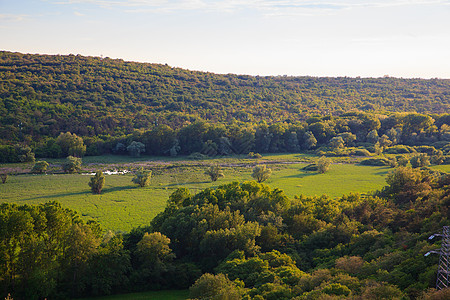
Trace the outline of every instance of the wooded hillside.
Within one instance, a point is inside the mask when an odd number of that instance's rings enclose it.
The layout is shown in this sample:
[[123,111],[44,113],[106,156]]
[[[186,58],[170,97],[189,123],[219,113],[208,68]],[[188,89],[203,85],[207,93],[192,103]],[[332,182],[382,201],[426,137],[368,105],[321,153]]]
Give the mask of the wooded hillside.
[[440,114],[450,111],[450,80],[430,79],[364,78],[264,77],[228,74],[224,75],[190,71],[165,65],[131,62],[115,59],[69,55],[35,55],[5,52],[0,52],[0,138],[3,142],[22,141],[29,139],[38,140],[42,137],[55,137],[61,132],[69,131],[82,136],[92,136],[101,134],[120,135],[131,133],[135,129],[149,129],[155,125],[166,124],[175,129],[199,119],[216,122],[231,123],[235,121],[250,122],[265,121],[271,123],[280,121],[293,122],[305,119],[313,114],[326,115],[330,114],[337,115],[353,110],[369,112],[411,112]]

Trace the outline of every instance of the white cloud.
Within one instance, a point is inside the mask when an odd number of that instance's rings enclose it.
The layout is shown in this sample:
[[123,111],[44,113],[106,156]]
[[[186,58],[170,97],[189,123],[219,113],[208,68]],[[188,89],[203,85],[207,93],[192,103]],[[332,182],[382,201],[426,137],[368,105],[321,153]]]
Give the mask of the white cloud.
[[307,13],[314,12],[324,12],[363,7],[381,7],[404,6],[431,5],[450,5],[450,0],[379,0],[375,1],[347,0],[281,0],[277,1],[273,0],[114,0],[110,1],[106,0],[60,0],[52,3],[57,4],[86,4],[111,8],[127,8],[128,12],[150,11],[169,12],[187,10],[226,11],[233,11],[241,9],[248,9],[264,11],[272,11],[275,15],[277,12],[294,13],[302,11]]
[[29,16],[25,14],[0,14],[0,22],[18,22],[26,20]]

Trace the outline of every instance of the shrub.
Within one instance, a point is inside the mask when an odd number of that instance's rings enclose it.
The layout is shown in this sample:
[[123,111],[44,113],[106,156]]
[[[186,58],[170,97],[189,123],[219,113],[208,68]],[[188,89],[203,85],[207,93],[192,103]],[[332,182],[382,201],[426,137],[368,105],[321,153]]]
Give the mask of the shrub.
[[413,168],[429,166],[430,162],[428,155],[424,153],[422,153],[411,158],[410,161],[411,165]]
[[359,156],[367,156],[365,157],[371,156],[371,153],[366,149],[355,149],[350,152],[350,155]]
[[151,170],[143,170],[143,168],[140,168],[135,174],[134,178],[132,180],[133,183],[137,184],[141,187],[144,187],[149,185],[150,183],[152,172]]
[[216,275],[205,273],[190,287],[190,297],[196,299],[236,299],[241,299],[241,291],[240,286],[244,284],[237,285],[236,282],[229,280],[227,276],[221,273]]
[[258,153],[249,152],[247,156],[247,158],[252,159],[258,159],[262,158],[262,155]]
[[203,173],[209,176],[210,176],[212,182],[213,180],[213,182],[217,181],[218,178],[220,178],[224,177],[223,171],[221,167],[218,165],[214,166],[212,166],[207,170]]
[[403,167],[407,166],[407,165],[409,161],[406,157],[402,156],[398,156],[396,157],[397,161],[397,165],[399,166],[403,166]]
[[415,153],[416,151],[411,147],[403,145],[398,145],[390,147],[389,147],[384,150],[384,153],[389,154],[400,154]]
[[332,160],[331,159],[324,156],[322,156],[317,162],[317,169],[319,173],[324,173],[328,171],[332,162]]
[[79,158],[72,156],[68,156],[65,162],[63,163],[62,168],[65,173],[73,173],[78,172],[81,170],[81,166],[82,162],[81,158]]
[[371,159],[367,159],[360,162],[361,165],[376,166],[388,166],[390,165],[390,161],[388,159],[384,158],[369,158]]
[[127,147],[127,150],[131,156],[136,157],[140,157],[141,153],[145,152],[145,146],[143,143],[134,141]]
[[8,174],[0,174],[0,178],[1,178],[3,184],[5,184],[7,180],[8,176]]
[[32,173],[41,174],[46,172],[49,165],[46,161],[39,161],[35,163],[35,164],[31,170]]
[[105,177],[102,171],[97,171],[95,175],[90,179],[89,185],[91,188],[92,193],[99,194],[100,194],[104,186],[105,182]]
[[416,151],[421,153],[425,153],[429,155],[433,155],[437,151],[435,147],[431,146],[417,146],[413,148],[416,150]]
[[186,158],[190,159],[195,160],[200,160],[208,158],[208,156],[200,153],[199,152],[195,152],[191,154]]
[[268,179],[271,175],[272,171],[271,169],[266,167],[266,165],[262,165],[258,166],[255,166],[255,169],[254,167],[252,177],[254,178],[260,183]]
[[310,164],[302,168],[302,170],[307,171],[317,171],[318,169],[318,167],[316,163],[312,163],[314,164]]

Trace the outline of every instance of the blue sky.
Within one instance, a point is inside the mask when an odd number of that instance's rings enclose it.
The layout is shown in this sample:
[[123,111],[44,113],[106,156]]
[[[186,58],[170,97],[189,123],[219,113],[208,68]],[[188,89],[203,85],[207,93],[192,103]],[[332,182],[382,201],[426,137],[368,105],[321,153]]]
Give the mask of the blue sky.
[[291,75],[372,77],[389,76],[412,78],[450,78],[450,0],[330,0],[326,1],[312,0],[210,0],[34,0],[0,0],[0,49],[25,53],[101,55],[113,58],[143,62],[166,63],[172,66],[218,73],[228,73],[258,75]]

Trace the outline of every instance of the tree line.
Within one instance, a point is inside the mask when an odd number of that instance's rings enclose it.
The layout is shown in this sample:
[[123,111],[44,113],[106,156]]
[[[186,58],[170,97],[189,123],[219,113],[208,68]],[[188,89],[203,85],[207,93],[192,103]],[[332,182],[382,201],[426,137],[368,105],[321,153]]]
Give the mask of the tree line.
[[58,158],[72,156],[115,154],[136,156],[145,155],[167,156],[190,155],[194,158],[222,156],[235,154],[292,152],[311,151],[319,155],[334,156],[367,156],[384,153],[393,154],[416,153],[426,153],[430,155],[448,156],[450,149],[450,114],[432,115],[414,113],[394,114],[389,116],[349,112],[338,117],[326,116],[313,116],[303,122],[289,123],[239,123],[227,125],[220,123],[211,123],[200,121],[185,125],[178,129],[174,129],[162,123],[147,130],[136,131],[128,135],[112,136],[81,137],[74,133],[67,132],[41,142],[34,142],[31,146],[22,144],[10,145],[0,145],[0,162],[9,162],[32,161],[37,157]]
[[[160,289],[185,289],[190,287],[191,298],[262,299],[309,299],[347,297],[362,299],[387,298],[391,299],[418,298],[436,294],[431,288],[435,285],[438,257],[423,257],[426,252],[437,247],[427,242],[428,235],[438,232],[450,221],[450,175],[418,168],[397,167],[386,178],[386,187],[369,195],[347,194],[336,200],[325,195],[311,197],[299,196],[289,198],[280,190],[255,181],[227,183],[216,188],[208,188],[194,195],[186,188],[179,188],[170,195],[165,210],[156,216],[148,226],[135,228],[128,233],[112,232],[101,228],[97,222],[84,220],[75,212],[53,202],[31,206],[5,203],[0,205],[0,290],[3,297],[10,293],[14,299],[68,298]],[[448,290],[437,293],[444,297]]]

